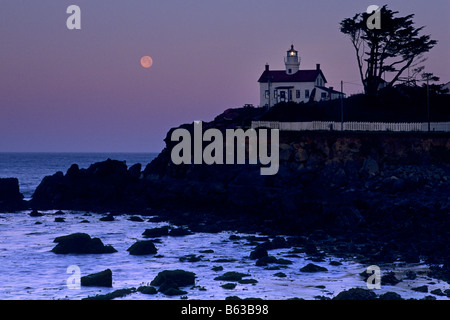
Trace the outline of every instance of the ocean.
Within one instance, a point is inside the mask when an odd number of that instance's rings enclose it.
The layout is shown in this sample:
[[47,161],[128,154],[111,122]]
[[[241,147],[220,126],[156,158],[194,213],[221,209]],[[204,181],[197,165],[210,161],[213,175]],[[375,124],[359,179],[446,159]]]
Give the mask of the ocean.
[[[56,210],[48,210],[40,217],[30,217],[30,211],[13,212],[0,212],[0,300],[44,300],[62,299],[77,300],[91,296],[109,293],[118,289],[127,289],[147,285],[163,270],[181,269],[196,273],[196,283],[194,287],[181,288],[187,292],[184,296],[167,296],[162,293],[151,295],[135,292],[118,299],[147,299],[156,300],[179,299],[222,300],[230,296],[249,297],[275,300],[294,298],[315,299],[319,297],[332,298],[342,291],[357,287],[366,289],[366,284],[360,274],[368,268],[350,258],[345,259],[327,255],[320,261],[314,261],[316,265],[326,268],[326,272],[305,273],[299,270],[313,261],[300,248],[272,249],[268,253],[284,263],[258,266],[248,257],[255,246],[255,235],[226,231],[215,233],[197,233],[179,237],[165,236],[155,240],[157,254],[138,256],[130,255],[127,249],[137,241],[144,240],[142,234],[147,229],[171,225],[167,222],[152,222],[144,215],[141,222],[129,220],[127,215],[120,215],[108,222],[99,220],[103,215],[98,213],[66,210],[63,215],[55,215]],[[58,171],[65,172],[75,162],[82,168],[86,168],[92,163],[108,159],[123,160],[129,166],[140,162],[145,167],[157,154],[131,153],[0,153],[0,177],[18,177],[20,188],[26,199],[31,197],[34,190],[43,178]],[[380,294],[391,291],[397,292],[404,298],[424,298],[428,293],[412,291],[412,287],[427,285],[430,289],[450,289],[448,283],[427,277],[428,266],[422,262],[417,264],[396,263],[379,266],[382,272],[394,271],[403,281],[394,286],[384,285],[375,293]],[[105,245],[112,245],[118,252],[107,254],[56,254],[50,251],[56,245],[53,241],[56,237],[81,232],[101,239]],[[113,287],[71,287],[70,282],[74,265],[80,270],[79,277],[109,269],[113,275]],[[238,283],[230,289],[222,286],[228,282],[214,279],[230,270],[248,274],[249,283]],[[418,277],[413,280],[405,278],[405,273],[415,271]],[[55,217],[64,218],[64,222],[56,222]],[[449,299],[437,295],[436,299]]]

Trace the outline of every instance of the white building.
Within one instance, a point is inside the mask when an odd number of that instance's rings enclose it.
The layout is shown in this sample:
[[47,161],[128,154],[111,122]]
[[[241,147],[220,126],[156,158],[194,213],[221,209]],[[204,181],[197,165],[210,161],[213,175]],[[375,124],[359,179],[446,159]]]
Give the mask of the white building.
[[342,94],[345,98],[345,94],[334,90],[325,86],[327,81],[318,63],[315,70],[300,70],[300,57],[292,44],[291,49],[287,51],[285,59],[285,70],[269,70],[269,66],[267,63],[264,70],[258,81],[260,85],[260,106],[272,106],[280,102],[286,102],[290,101],[297,102],[302,102],[328,100],[340,98]]

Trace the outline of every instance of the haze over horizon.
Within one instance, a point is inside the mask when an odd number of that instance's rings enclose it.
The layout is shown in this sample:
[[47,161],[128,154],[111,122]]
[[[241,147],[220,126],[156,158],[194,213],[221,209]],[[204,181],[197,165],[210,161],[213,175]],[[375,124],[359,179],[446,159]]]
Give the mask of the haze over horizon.
[[[242,1],[171,0],[157,3],[142,0],[126,1],[97,1],[5,0],[0,5],[0,152],[159,152],[164,146],[163,140],[170,128],[197,120],[210,121],[224,110],[249,104],[259,105],[259,87],[257,81],[267,62],[271,69],[284,69],[283,57],[293,43],[301,58],[300,69],[314,69],[319,62],[328,81],[327,86],[338,88],[341,80],[345,82],[343,92],[350,94],[362,92],[353,46],[339,30],[339,21],[366,10],[372,3],[353,0],[342,2],[320,0],[312,2],[301,2],[293,0],[273,1],[248,0]],[[439,42],[426,56],[425,71],[440,77],[440,83],[450,82],[450,45],[448,27],[450,19],[450,4],[449,0],[413,1],[391,0],[376,4],[380,6],[385,4],[400,15],[414,14],[415,26],[426,26],[422,32]],[[67,7],[74,4],[81,8],[81,30],[67,30]],[[140,58],[149,55],[153,60],[153,66],[146,68],[141,67]]]

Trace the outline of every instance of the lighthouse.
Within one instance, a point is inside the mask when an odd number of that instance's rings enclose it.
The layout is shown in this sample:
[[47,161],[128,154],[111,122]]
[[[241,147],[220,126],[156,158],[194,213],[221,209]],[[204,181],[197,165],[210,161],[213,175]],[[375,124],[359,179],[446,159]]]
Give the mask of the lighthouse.
[[299,69],[300,63],[300,59],[298,55],[298,51],[295,50],[293,45],[292,44],[290,50],[287,51],[287,56],[286,54],[285,61],[286,73],[289,75],[295,74]]

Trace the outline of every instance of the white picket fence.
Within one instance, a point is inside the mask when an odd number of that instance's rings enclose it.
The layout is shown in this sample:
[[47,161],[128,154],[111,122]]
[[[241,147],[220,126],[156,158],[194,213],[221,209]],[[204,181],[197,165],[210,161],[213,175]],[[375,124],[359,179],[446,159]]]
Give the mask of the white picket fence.
[[[323,130],[330,131],[334,130],[339,131],[341,130],[341,122],[314,121],[310,122],[289,122],[267,121],[252,121],[251,128],[261,128],[261,127],[273,129],[278,129],[281,131],[294,131],[317,130]],[[428,131],[428,123],[393,123],[371,122],[343,122],[343,131],[391,131],[395,132],[416,131]],[[430,131],[443,132],[450,132],[450,122],[430,122]]]

